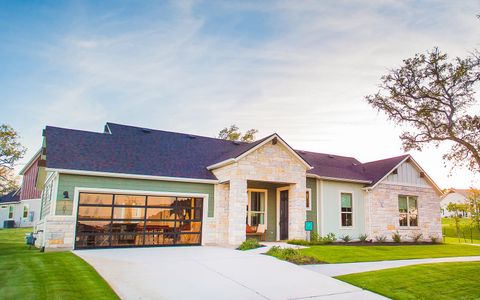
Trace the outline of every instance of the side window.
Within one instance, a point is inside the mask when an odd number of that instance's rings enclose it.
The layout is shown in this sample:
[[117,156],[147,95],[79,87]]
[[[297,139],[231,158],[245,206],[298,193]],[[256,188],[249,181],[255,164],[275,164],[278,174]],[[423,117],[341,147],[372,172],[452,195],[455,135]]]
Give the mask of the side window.
[[341,193],[341,226],[344,227],[352,227],[353,225],[353,197],[352,193]]
[[312,208],[311,190],[312,189],[307,188],[306,191],[306,208],[307,210],[311,210]]
[[11,219],[13,218],[14,212],[14,206],[10,205],[9,207],[8,218]]
[[409,196],[401,195],[398,197],[399,217],[399,225],[402,227],[414,226],[418,226],[418,210],[417,205],[418,201],[416,196]]
[[29,209],[28,205],[24,205],[23,208],[23,218],[27,218],[28,216]]

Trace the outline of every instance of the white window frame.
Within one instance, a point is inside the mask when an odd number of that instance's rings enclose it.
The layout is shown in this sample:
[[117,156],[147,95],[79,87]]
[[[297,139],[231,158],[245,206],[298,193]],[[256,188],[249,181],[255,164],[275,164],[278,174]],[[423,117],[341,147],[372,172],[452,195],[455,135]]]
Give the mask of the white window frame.
[[[339,213],[340,211],[339,218],[339,224],[341,229],[354,229],[355,227],[355,219],[354,212],[355,204],[354,195],[353,191],[340,191],[339,194]],[[343,226],[342,221],[342,214],[345,213],[349,213],[347,212],[342,212],[342,194],[349,194],[351,195],[352,205],[352,213],[351,211],[352,225],[350,226]]]
[[[266,189],[247,189],[248,195],[248,197],[247,224],[251,226],[251,213],[264,213],[264,224],[265,228],[267,228],[268,218],[268,190]],[[260,211],[251,211],[251,193],[253,192],[260,192],[265,194],[265,205],[264,212]]]
[[[399,215],[398,214],[399,218],[402,213],[400,213],[399,201],[399,197],[401,196],[406,197],[407,201],[407,210],[406,214],[407,218],[407,225],[405,226],[400,225],[400,223],[398,220],[398,226],[400,229],[419,228],[419,208],[418,210],[419,204],[419,197],[416,195],[409,195],[399,194],[397,198],[397,211]],[[410,217],[409,206],[410,198],[414,198],[412,197],[416,198],[417,221],[417,225],[410,225]]]
[[306,193],[308,193],[309,197],[308,203],[310,204],[305,206],[307,211],[311,211],[313,206],[312,201],[312,189],[310,188],[306,188]]

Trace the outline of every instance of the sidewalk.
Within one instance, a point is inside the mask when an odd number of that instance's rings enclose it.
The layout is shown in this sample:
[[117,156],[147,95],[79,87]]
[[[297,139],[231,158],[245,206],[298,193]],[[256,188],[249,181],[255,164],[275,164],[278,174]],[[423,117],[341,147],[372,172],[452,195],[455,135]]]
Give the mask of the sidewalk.
[[305,268],[318,273],[332,277],[349,274],[366,272],[399,267],[422,264],[449,262],[461,262],[480,261],[480,256],[468,256],[464,257],[453,257],[441,258],[419,259],[399,260],[383,261],[367,262],[349,263],[333,264],[311,265],[302,266]]

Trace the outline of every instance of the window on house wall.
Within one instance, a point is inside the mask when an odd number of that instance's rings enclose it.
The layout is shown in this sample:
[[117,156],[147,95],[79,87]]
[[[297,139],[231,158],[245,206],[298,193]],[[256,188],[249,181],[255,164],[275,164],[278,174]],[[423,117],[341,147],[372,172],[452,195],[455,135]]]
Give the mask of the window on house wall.
[[403,227],[414,226],[418,226],[418,210],[417,206],[418,202],[416,196],[408,196],[400,195],[398,199],[399,211],[399,225]]
[[12,206],[9,206],[8,218],[11,219],[13,218],[14,212],[14,206],[10,205]]
[[341,193],[341,226],[344,227],[352,227],[353,225],[353,195],[350,193]]
[[311,210],[312,208],[311,193],[311,189],[307,189],[306,192],[306,208],[307,210]]
[[249,199],[247,209],[247,221],[248,225],[252,226],[256,226],[262,224],[266,225],[266,220],[265,216],[266,210],[266,192],[262,191],[248,191]]
[[27,218],[28,216],[29,209],[28,205],[24,205],[23,208],[23,218]]

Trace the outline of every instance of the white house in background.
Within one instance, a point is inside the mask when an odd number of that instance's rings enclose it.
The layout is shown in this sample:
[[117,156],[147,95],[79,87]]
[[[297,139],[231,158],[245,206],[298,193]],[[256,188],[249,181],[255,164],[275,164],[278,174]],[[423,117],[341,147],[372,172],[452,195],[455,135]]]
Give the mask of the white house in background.
[[23,175],[23,179],[21,188],[0,197],[0,228],[13,226],[14,227],[33,227],[38,219],[39,221],[41,206],[41,191],[35,188],[38,169],[38,165],[41,155],[41,151],[38,151],[19,173]]
[[[448,212],[447,207],[450,203],[461,204],[465,204],[467,203],[469,190],[467,189],[459,189],[451,188],[442,198],[440,205],[441,205],[441,213],[442,217],[451,217],[453,214],[453,212]],[[469,213],[465,212],[464,211],[463,216],[463,217],[467,217]]]

